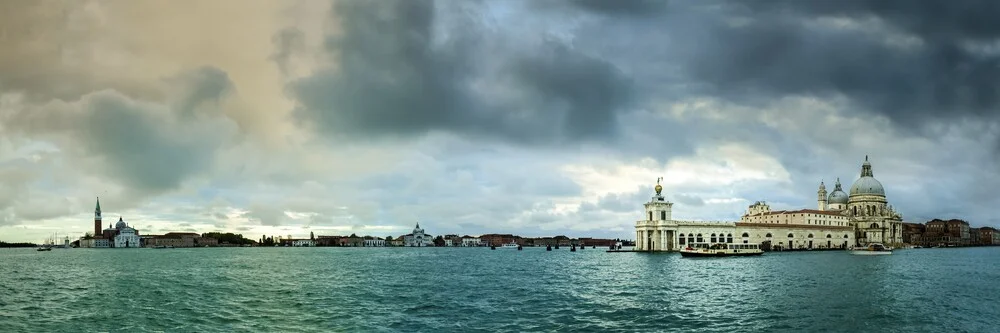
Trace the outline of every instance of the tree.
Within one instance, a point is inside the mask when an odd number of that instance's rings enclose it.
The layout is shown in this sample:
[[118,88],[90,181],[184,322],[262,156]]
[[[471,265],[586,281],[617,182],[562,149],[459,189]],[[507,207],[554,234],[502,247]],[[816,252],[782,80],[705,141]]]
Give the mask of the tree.
[[435,246],[445,246],[445,241],[443,237],[441,236],[437,236],[433,241]]
[[392,236],[386,236],[385,239],[386,242],[391,242],[393,240]]
[[314,233],[312,232],[310,232],[310,240],[315,240]]

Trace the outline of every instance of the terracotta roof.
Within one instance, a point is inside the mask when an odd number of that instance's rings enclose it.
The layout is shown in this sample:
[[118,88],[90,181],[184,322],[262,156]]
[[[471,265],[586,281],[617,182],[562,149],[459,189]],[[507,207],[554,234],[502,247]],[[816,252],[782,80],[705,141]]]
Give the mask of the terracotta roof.
[[837,226],[815,225],[789,224],[761,223],[752,223],[736,222],[735,225],[737,227],[746,227],[769,228],[782,228],[803,229],[826,230],[835,230],[852,231],[854,227],[848,226]]
[[756,214],[748,214],[744,216],[761,216],[770,215],[793,214],[813,214],[833,216],[843,216],[840,212],[836,211],[824,211],[809,209],[800,209],[802,210],[787,211],[789,210],[772,211]]

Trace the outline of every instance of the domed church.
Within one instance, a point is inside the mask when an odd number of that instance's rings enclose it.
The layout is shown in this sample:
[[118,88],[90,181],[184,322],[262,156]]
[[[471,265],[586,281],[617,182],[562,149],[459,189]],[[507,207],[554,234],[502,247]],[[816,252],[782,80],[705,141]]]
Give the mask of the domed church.
[[872,167],[866,155],[859,177],[851,187],[849,193],[845,192],[838,177],[832,192],[828,193],[824,183],[820,183],[817,195],[818,209],[772,210],[766,202],[760,201],[751,204],[738,222],[713,221],[682,221],[672,219],[673,203],[666,200],[662,193],[663,188],[659,183],[662,178],[658,179],[655,188],[655,194],[645,205],[645,214],[635,223],[636,251],[675,251],[695,243],[725,243],[758,244],[764,249],[788,250],[829,249],[842,249],[857,245],[865,245],[876,242],[891,246],[897,246],[902,243],[902,217],[888,203],[882,184],[874,178]]
[[895,244],[902,243],[902,216],[889,205],[882,184],[874,177],[871,164],[866,156],[862,166],[860,176],[851,187],[850,194],[844,193],[838,177],[834,190],[827,196],[824,184],[821,182],[818,193],[818,203],[820,211],[835,211],[850,218],[851,223],[855,230],[855,239],[858,244],[865,244],[875,242],[886,244]]

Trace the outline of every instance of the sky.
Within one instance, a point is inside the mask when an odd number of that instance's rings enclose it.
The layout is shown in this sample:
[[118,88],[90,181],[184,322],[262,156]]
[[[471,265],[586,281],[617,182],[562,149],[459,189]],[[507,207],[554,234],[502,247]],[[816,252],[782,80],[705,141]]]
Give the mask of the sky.
[[95,200],[100,197],[105,227],[121,218],[144,234],[223,231],[241,233],[254,240],[263,235],[402,235],[419,223],[430,234],[514,233],[525,236],[630,237],[659,176],[676,220],[736,221],[754,201],[765,200],[775,209],[815,208],[819,182],[831,190],[838,177],[846,189],[857,179],[866,155],[890,202],[908,223],[955,217],[977,226],[1000,226],[994,207],[1000,206],[1000,112],[1000,3],[993,1],[778,1],[546,1],[345,1],[195,0],[103,1],[8,0],[0,5],[0,240],[38,242],[51,235],[77,237],[92,229]]

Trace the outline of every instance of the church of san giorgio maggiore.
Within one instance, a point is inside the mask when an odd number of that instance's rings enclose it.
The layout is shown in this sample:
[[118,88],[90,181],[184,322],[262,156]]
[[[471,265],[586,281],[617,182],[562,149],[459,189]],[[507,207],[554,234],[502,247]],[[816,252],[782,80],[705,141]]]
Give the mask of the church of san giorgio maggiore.
[[739,222],[680,221],[672,219],[671,215],[673,203],[666,201],[662,194],[662,185],[655,185],[655,193],[645,205],[644,220],[636,221],[636,251],[677,251],[691,243],[703,242],[720,243],[759,244],[766,250],[832,249],[875,243],[897,246],[902,243],[902,216],[889,205],[882,184],[874,178],[871,165],[866,156],[858,179],[854,181],[849,193],[844,191],[838,178],[831,193],[827,193],[826,185],[821,181],[817,194],[817,209],[773,210],[764,202],[756,202],[749,206]]

